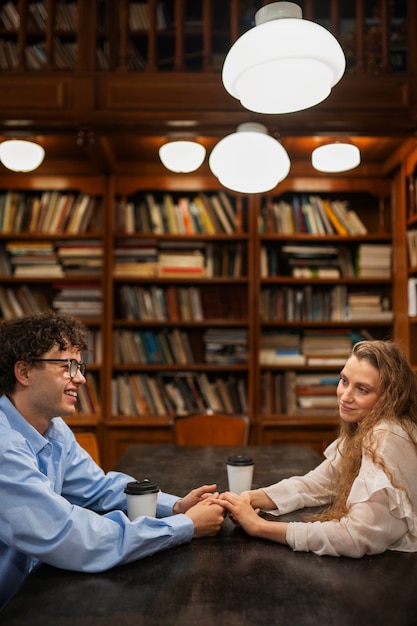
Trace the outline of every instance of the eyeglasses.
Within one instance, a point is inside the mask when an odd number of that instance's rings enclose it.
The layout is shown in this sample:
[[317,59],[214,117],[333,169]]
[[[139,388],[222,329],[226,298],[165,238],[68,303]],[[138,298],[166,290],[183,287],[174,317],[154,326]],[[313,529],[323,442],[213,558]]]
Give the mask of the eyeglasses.
[[60,362],[67,363],[68,369],[68,373],[70,378],[74,378],[77,374],[79,370],[84,377],[86,370],[86,364],[75,359],[45,359],[39,358],[37,359],[33,359],[33,361],[40,362]]

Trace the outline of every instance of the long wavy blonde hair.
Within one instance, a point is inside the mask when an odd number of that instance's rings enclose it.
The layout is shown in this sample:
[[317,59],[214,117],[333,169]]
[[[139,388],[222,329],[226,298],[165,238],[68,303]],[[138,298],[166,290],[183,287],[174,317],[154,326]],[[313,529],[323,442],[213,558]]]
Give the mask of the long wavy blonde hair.
[[373,432],[375,426],[382,421],[399,423],[409,437],[417,451],[417,376],[398,345],[392,341],[375,340],[371,341],[361,341],[354,345],[351,356],[368,362],[379,372],[378,399],[368,415],[358,423],[341,422],[339,429],[338,444],[342,459],[339,477],[336,486],[336,497],[329,507],[314,518],[322,521],[342,518],[348,511],[347,500],[354,481],[359,471],[363,455],[366,454],[386,472],[395,487],[405,489],[402,485],[396,484],[395,478],[386,466],[383,458],[379,455]]

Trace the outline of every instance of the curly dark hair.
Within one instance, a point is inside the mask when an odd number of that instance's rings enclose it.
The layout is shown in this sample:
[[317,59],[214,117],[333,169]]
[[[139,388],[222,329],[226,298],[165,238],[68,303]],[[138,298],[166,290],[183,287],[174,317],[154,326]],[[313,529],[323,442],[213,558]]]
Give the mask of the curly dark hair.
[[81,352],[87,349],[87,331],[85,327],[78,319],[66,314],[60,314],[53,311],[48,311],[41,314],[28,315],[15,319],[5,320],[0,323],[0,393],[14,393],[16,382],[14,371],[15,362],[22,360],[33,365],[35,359],[40,358],[55,346],[63,351],[69,348],[76,348]]

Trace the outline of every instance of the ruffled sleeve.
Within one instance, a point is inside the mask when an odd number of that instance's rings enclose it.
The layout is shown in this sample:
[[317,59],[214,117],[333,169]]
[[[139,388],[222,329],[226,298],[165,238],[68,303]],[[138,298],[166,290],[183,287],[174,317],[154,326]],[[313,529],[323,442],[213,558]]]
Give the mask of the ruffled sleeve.
[[329,503],[332,499],[334,495],[334,481],[337,471],[337,465],[339,453],[337,449],[337,441],[334,441],[324,452],[325,460],[317,467],[304,476],[296,476],[282,480],[280,482],[263,489],[276,505],[276,509],[267,512],[278,516],[279,515],[291,512],[306,507],[313,507],[323,505]]

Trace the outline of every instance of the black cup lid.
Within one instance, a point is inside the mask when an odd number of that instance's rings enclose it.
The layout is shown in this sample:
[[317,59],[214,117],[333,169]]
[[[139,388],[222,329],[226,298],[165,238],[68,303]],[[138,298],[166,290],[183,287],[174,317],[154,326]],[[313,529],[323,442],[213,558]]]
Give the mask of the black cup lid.
[[151,493],[155,493],[159,491],[159,487],[154,483],[152,483],[149,479],[145,479],[141,481],[133,481],[128,483],[124,489],[124,493],[132,495],[137,495]]
[[227,464],[235,466],[243,466],[254,465],[254,461],[252,457],[243,455],[232,455],[234,456],[229,456],[227,460]]

